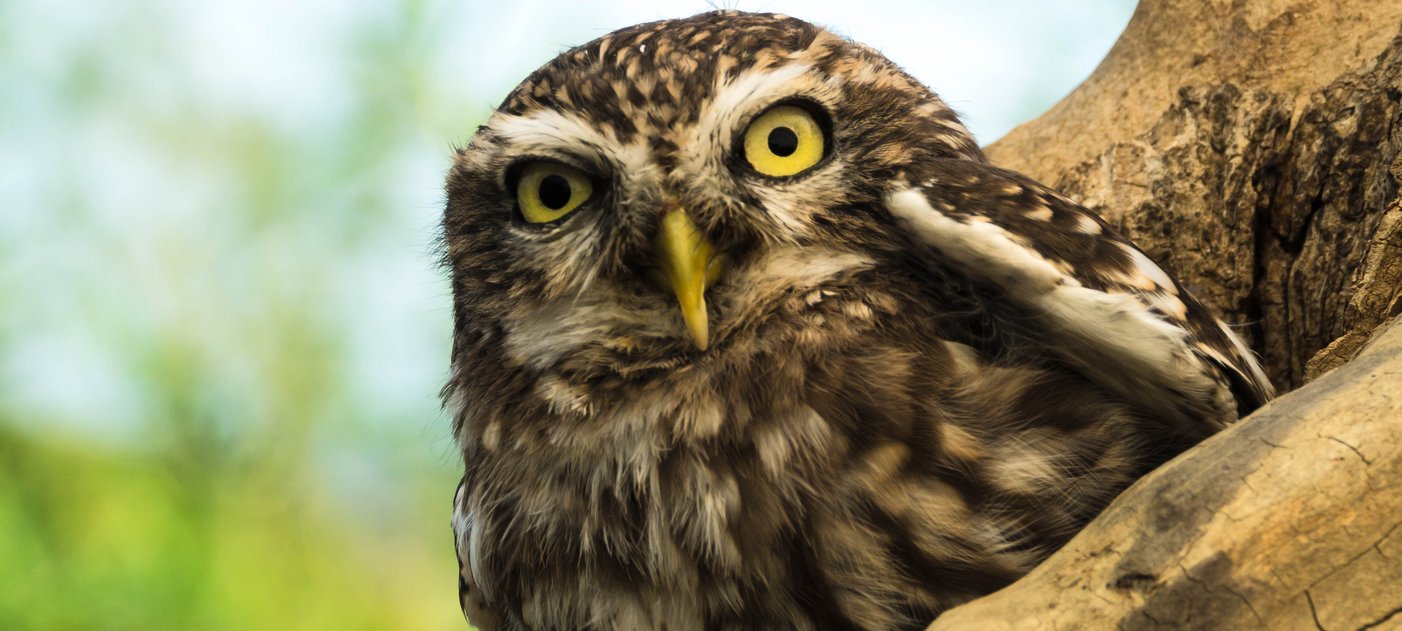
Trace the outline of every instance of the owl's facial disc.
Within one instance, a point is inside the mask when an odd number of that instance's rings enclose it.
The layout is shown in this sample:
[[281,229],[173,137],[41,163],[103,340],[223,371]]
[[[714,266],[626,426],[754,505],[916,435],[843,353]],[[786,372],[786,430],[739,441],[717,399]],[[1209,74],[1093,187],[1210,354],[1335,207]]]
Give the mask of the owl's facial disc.
[[657,281],[676,295],[689,334],[698,349],[706,351],[709,341],[709,329],[704,292],[719,276],[723,270],[723,261],[712,244],[696,226],[684,209],[670,202],[664,210],[664,215],[655,242],[654,269],[658,276]]

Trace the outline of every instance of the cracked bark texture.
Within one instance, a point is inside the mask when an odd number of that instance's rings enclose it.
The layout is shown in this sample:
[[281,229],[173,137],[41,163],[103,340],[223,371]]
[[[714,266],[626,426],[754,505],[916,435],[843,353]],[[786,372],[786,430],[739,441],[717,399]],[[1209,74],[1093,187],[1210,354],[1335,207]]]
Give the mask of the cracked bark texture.
[[1070,543],[1022,580],[999,592],[943,614],[930,629],[1139,628],[1402,629],[1402,317],[1402,135],[1402,0],[1142,0],[1125,32],[1093,75],[1051,110],[987,148],[991,161],[1051,184],[1103,215],[1248,335],[1278,387],[1294,391],[1139,481]]
[[[1402,146],[1402,0],[1257,1],[1145,0],[1112,51],[1088,80],[1043,116],[1018,128],[987,149],[992,161],[1050,184],[1087,205],[1118,226],[1201,297],[1248,333],[1277,385],[1287,390],[1346,359],[1386,317],[1402,312],[1398,191]],[[1310,371],[1310,361],[1318,352],[1353,332],[1355,336]]]

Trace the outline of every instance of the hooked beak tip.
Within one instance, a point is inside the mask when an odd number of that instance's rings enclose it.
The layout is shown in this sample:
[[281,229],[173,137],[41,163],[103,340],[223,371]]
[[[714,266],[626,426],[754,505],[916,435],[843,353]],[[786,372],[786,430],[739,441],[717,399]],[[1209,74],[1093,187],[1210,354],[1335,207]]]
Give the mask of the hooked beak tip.
[[712,257],[713,246],[694,224],[683,209],[675,207],[666,212],[656,239],[656,266],[662,273],[669,288],[677,298],[685,325],[692,340],[699,350],[704,351],[709,347],[709,330],[704,291],[720,274],[720,262]]
[[686,318],[687,327],[693,341],[698,350],[703,351],[707,350],[709,340],[707,316],[703,306],[698,316],[691,318]]

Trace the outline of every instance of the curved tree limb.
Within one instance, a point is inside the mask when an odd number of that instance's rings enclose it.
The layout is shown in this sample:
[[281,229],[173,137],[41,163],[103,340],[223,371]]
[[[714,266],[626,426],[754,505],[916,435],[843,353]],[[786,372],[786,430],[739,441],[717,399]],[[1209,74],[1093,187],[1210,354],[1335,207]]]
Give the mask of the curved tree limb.
[[1230,320],[1245,325],[1272,376],[1284,390],[1306,384],[1139,481],[1062,550],[1013,586],[945,613],[930,629],[1210,628],[1331,629],[1402,628],[1402,317],[1402,152],[1402,0],[1144,0],[1120,40],[1091,78],[1048,112],[988,148],[993,162],[1031,174],[1079,199],[1108,218]]

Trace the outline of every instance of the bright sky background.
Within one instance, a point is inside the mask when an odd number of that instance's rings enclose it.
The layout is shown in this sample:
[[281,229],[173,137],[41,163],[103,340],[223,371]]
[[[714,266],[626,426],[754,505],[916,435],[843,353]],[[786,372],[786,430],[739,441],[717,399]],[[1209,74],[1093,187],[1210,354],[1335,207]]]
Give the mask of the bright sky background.
[[524,0],[510,3],[504,19],[500,19],[503,4],[481,2],[446,15],[472,54],[447,61],[473,93],[497,96],[562,50],[631,24],[688,15],[718,7],[787,14],[805,19],[877,48],[932,88],[961,113],[982,144],[991,142],[1019,123],[1038,114],[1085,78],[1109,49],[1133,12],[1134,2],[1125,0],[1080,0],[1076,2],[1050,2],[1034,0],[937,1],[901,0],[886,2],[750,0],[730,0],[720,5],[684,0],[631,0],[607,3],[562,3],[555,0]]
[[[446,361],[446,287],[429,254],[441,203],[441,180],[452,144],[466,141],[475,125],[525,75],[563,50],[630,24],[710,10],[711,4],[689,0],[597,3],[532,0],[489,2],[342,3],[335,0],[212,2],[125,1],[75,4],[0,0],[0,61],[0,198],[0,288],[30,294],[13,322],[25,332],[11,348],[0,348],[0,370],[15,401],[78,422],[111,426],[142,415],[129,381],[91,327],[124,314],[153,337],[175,325],[191,302],[211,304],[240,295],[229,284],[248,281],[224,259],[203,260],[186,287],[173,286],[151,254],[158,236],[178,248],[193,247],[201,232],[233,220],[248,189],[201,141],[236,132],[222,127],[250,124],[285,136],[310,157],[276,175],[308,190],[292,204],[304,255],[317,255],[316,222],[339,223],[336,213],[362,213],[334,188],[362,184],[389,208],[374,239],[358,243],[329,298],[357,317],[338,322],[351,349],[349,378],[366,384],[355,391],[362,410],[431,410]],[[933,2],[734,1],[730,8],[780,12],[804,18],[874,46],[935,89],[985,144],[1049,107],[1089,74],[1118,36],[1133,10],[1132,0]],[[385,164],[373,186],[318,163],[316,148],[333,152],[354,133],[353,107],[371,95],[390,101],[408,124],[378,146]],[[357,52],[368,46],[391,56],[371,68]],[[76,285],[93,285],[99,295],[81,304]],[[237,360],[240,340],[231,336],[222,352]],[[70,395],[74,374],[87,382],[83,396]],[[392,76],[400,66],[413,69],[413,77]],[[56,215],[55,203],[72,210]]]

